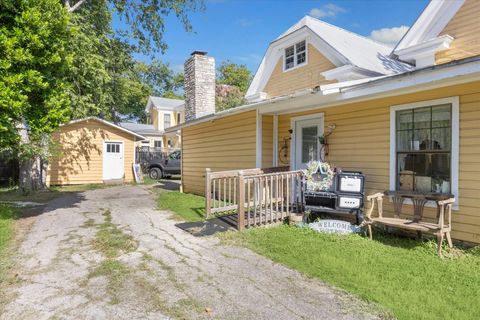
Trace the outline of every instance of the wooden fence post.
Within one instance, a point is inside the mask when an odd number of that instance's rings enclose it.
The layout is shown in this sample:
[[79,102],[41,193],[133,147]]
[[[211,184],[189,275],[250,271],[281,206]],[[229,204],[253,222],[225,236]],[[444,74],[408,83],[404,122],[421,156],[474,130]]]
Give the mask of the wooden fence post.
[[205,179],[205,208],[206,218],[208,219],[211,212],[211,180],[210,178],[211,170],[210,168],[206,168]]
[[245,227],[245,186],[244,173],[243,171],[239,171],[238,176],[238,192],[239,196],[238,203],[238,208],[237,213],[238,211],[237,223],[238,223],[237,227],[239,231],[243,230]]

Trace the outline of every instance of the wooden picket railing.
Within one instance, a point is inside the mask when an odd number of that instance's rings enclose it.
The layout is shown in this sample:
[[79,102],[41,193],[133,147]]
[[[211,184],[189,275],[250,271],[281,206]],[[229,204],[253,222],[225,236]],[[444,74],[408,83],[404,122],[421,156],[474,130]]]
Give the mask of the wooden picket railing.
[[234,171],[212,172],[207,168],[206,175],[206,212],[207,218],[212,214],[237,214],[237,228],[241,230],[247,227],[269,224],[282,221],[292,213],[301,212],[302,208],[302,171],[287,171],[283,168],[275,169],[276,168],[262,169],[251,169]]
[[[207,167],[205,176],[206,188],[205,187],[206,209],[206,218],[208,219],[211,214],[227,213],[237,209],[238,201],[238,177],[240,170],[233,170],[227,171],[213,172]],[[254,175],[264,173],[260,168],[250,169],[244,170],[244,174]]]

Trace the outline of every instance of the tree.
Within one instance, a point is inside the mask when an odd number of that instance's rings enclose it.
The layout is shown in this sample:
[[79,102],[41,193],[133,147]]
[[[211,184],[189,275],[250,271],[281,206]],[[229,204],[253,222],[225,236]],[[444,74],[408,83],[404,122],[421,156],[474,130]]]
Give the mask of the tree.
[[136,0],[98,0],[94,1],[80,0],[62,0],[69,12],[76,13],[85,7],[95,2],[106,8],[112,8],[123,19],[127,22],[130,30],[120,30],[117,35],[122,35],[124,40],[129,39],[136,39],[136,50],[146,53],[158,52],[159,51],[164,52],[168,47],[163,38],[165,30],[165,19],[168,15],[173,14],[182,22],[186,31],[189,32],[193,29],[187,13],[205,9],[203,0],[144,0],[140,1]]
[[247,90],[253,77],[249,69],[244,65],[240,65],[233,63],[229,61],[223,61],[218,69],[217,79],[217,83],[222,84],[232,85],[238,87],[242,93],[246,93]]
[[0,115],[0,148],[16,148],[20,139],[18,128],[20,124],[24,123],[28,129],[31,142],[41,140],[43,135],[51,132],[68,117],[69,99],[67,92],[69,84],[66,80],[66,75],[72,59],[71,55],[67,50],[67,41],[71,34],[67,27],[68,21],[68,12],[54,0],[19,0],[0,3],[0,61],[0,107],[2,111]]
[[170,68],[169,64],[165,64],[160,61],[155,59],[151,63],[147,64],[142,62],[137,63],[136,68],[138,74],[143,82],[152,88],[152,94],[155,95],[170,98],[174,98],[183,99],[183,95],[179,94],[179,92],[183,92],[184,82],[184,75],[180,72],[176,73]]
[[[55,0],[15,0],[0,2],[0,69],[0,149],[12,151],[22,159],[27,159],[34,162],[45,153],[45,136],[52,132],[61,123],[67,120],[70,107],[70,102],[68,94],[69,84],[65,77],[72,58],[67,49],[68,40],[71,35],[68,25],[68,14],[64,7]],[[32,174],[42,177],[42,167],[37,165],[32,168]],[[26,180],[28,185],[38,186],[38,178]]]
[[245,65],[240,65],[227,61],[226,61],[221,63],[217,73],[216,100],[216,111],[220,111],[236,107],[246,103],[244,96],[253,77],[250,71]]

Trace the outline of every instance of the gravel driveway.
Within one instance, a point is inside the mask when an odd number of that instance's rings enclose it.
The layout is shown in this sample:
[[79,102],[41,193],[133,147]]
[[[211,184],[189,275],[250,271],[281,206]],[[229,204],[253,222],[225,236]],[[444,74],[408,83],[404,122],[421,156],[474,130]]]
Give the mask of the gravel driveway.
[[[284,267],[243,248],[222,246],[216,237],[195,237],[176,227],[168,212],[156,210],[155,196],[147,187],[131,186],[120,186],[80,193],[57,199],[49,203],[42,215],[38,216],[32,228],[20,248],[18,255],[18,283],[10,289],[12,297],[0,319],[167,319],[172,318],[195,319],[370,319],[375,317],[366,312],[368,306],[353,297]],[[111,222],[124,233],[132,237],[138,245],[134,250],[116,257],[115,262],[122,264],[121,272],[110,277],[101,273],[92,273],[107,258],[92,244],[105,217],[107,211],[111,213]]]

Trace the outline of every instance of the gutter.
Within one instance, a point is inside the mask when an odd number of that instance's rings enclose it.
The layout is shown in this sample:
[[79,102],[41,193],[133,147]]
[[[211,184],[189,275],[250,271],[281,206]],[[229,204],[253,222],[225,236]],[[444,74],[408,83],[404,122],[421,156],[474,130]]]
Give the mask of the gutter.
[[[277,97],[264,101],[257,102],[230,109],[183,123],[165,130],[165,133],[176,131],[197,124],[215,120],[226,116],[259,109],[264,113],[278,113],[280,112],[289,113],[284,110],[272,108],[274,105],[280,103],[293,99],[299,99],[310,96],[318,98],[314,102],[308,101],[311,104],[303,106],[297,105],[288,111],[295,112],[304,111],[306,107],[314,106],[315,108],[336,106],[336,105],[375,98],[382,93],[386,96],[392,95],[399,90],[427,84],[468,75],[472,73],[479,73],[478,79],[472,81],[480,80],[480,56],[475,57],[467,58],[440,65],[426,67],[398,74],[350,81],[343,83],[338,83],[320,86],[318,90],[308,89],[288,95]],[[427,76],[429,72],[463,66],[478,63],[477,71],[471,66],[469,66],[471,72],[461,73],[457,70],[452,70],[448,77],[440,77],[429,80],[421,81],[413,77],[418,76]],[[377,91],[355,94],[356,90],[366,90],[371,89],[378,85],[395,85],[400,83],[403,79],[411,77],[412,84],[406,83],[404,86],[392,87],[384,89],[378,88]],[[322,98],[327,99],[327,101],[322,101]],[[268,110],[261,110],[261,107]],[[332,99],[326,98],[331,96]]]

